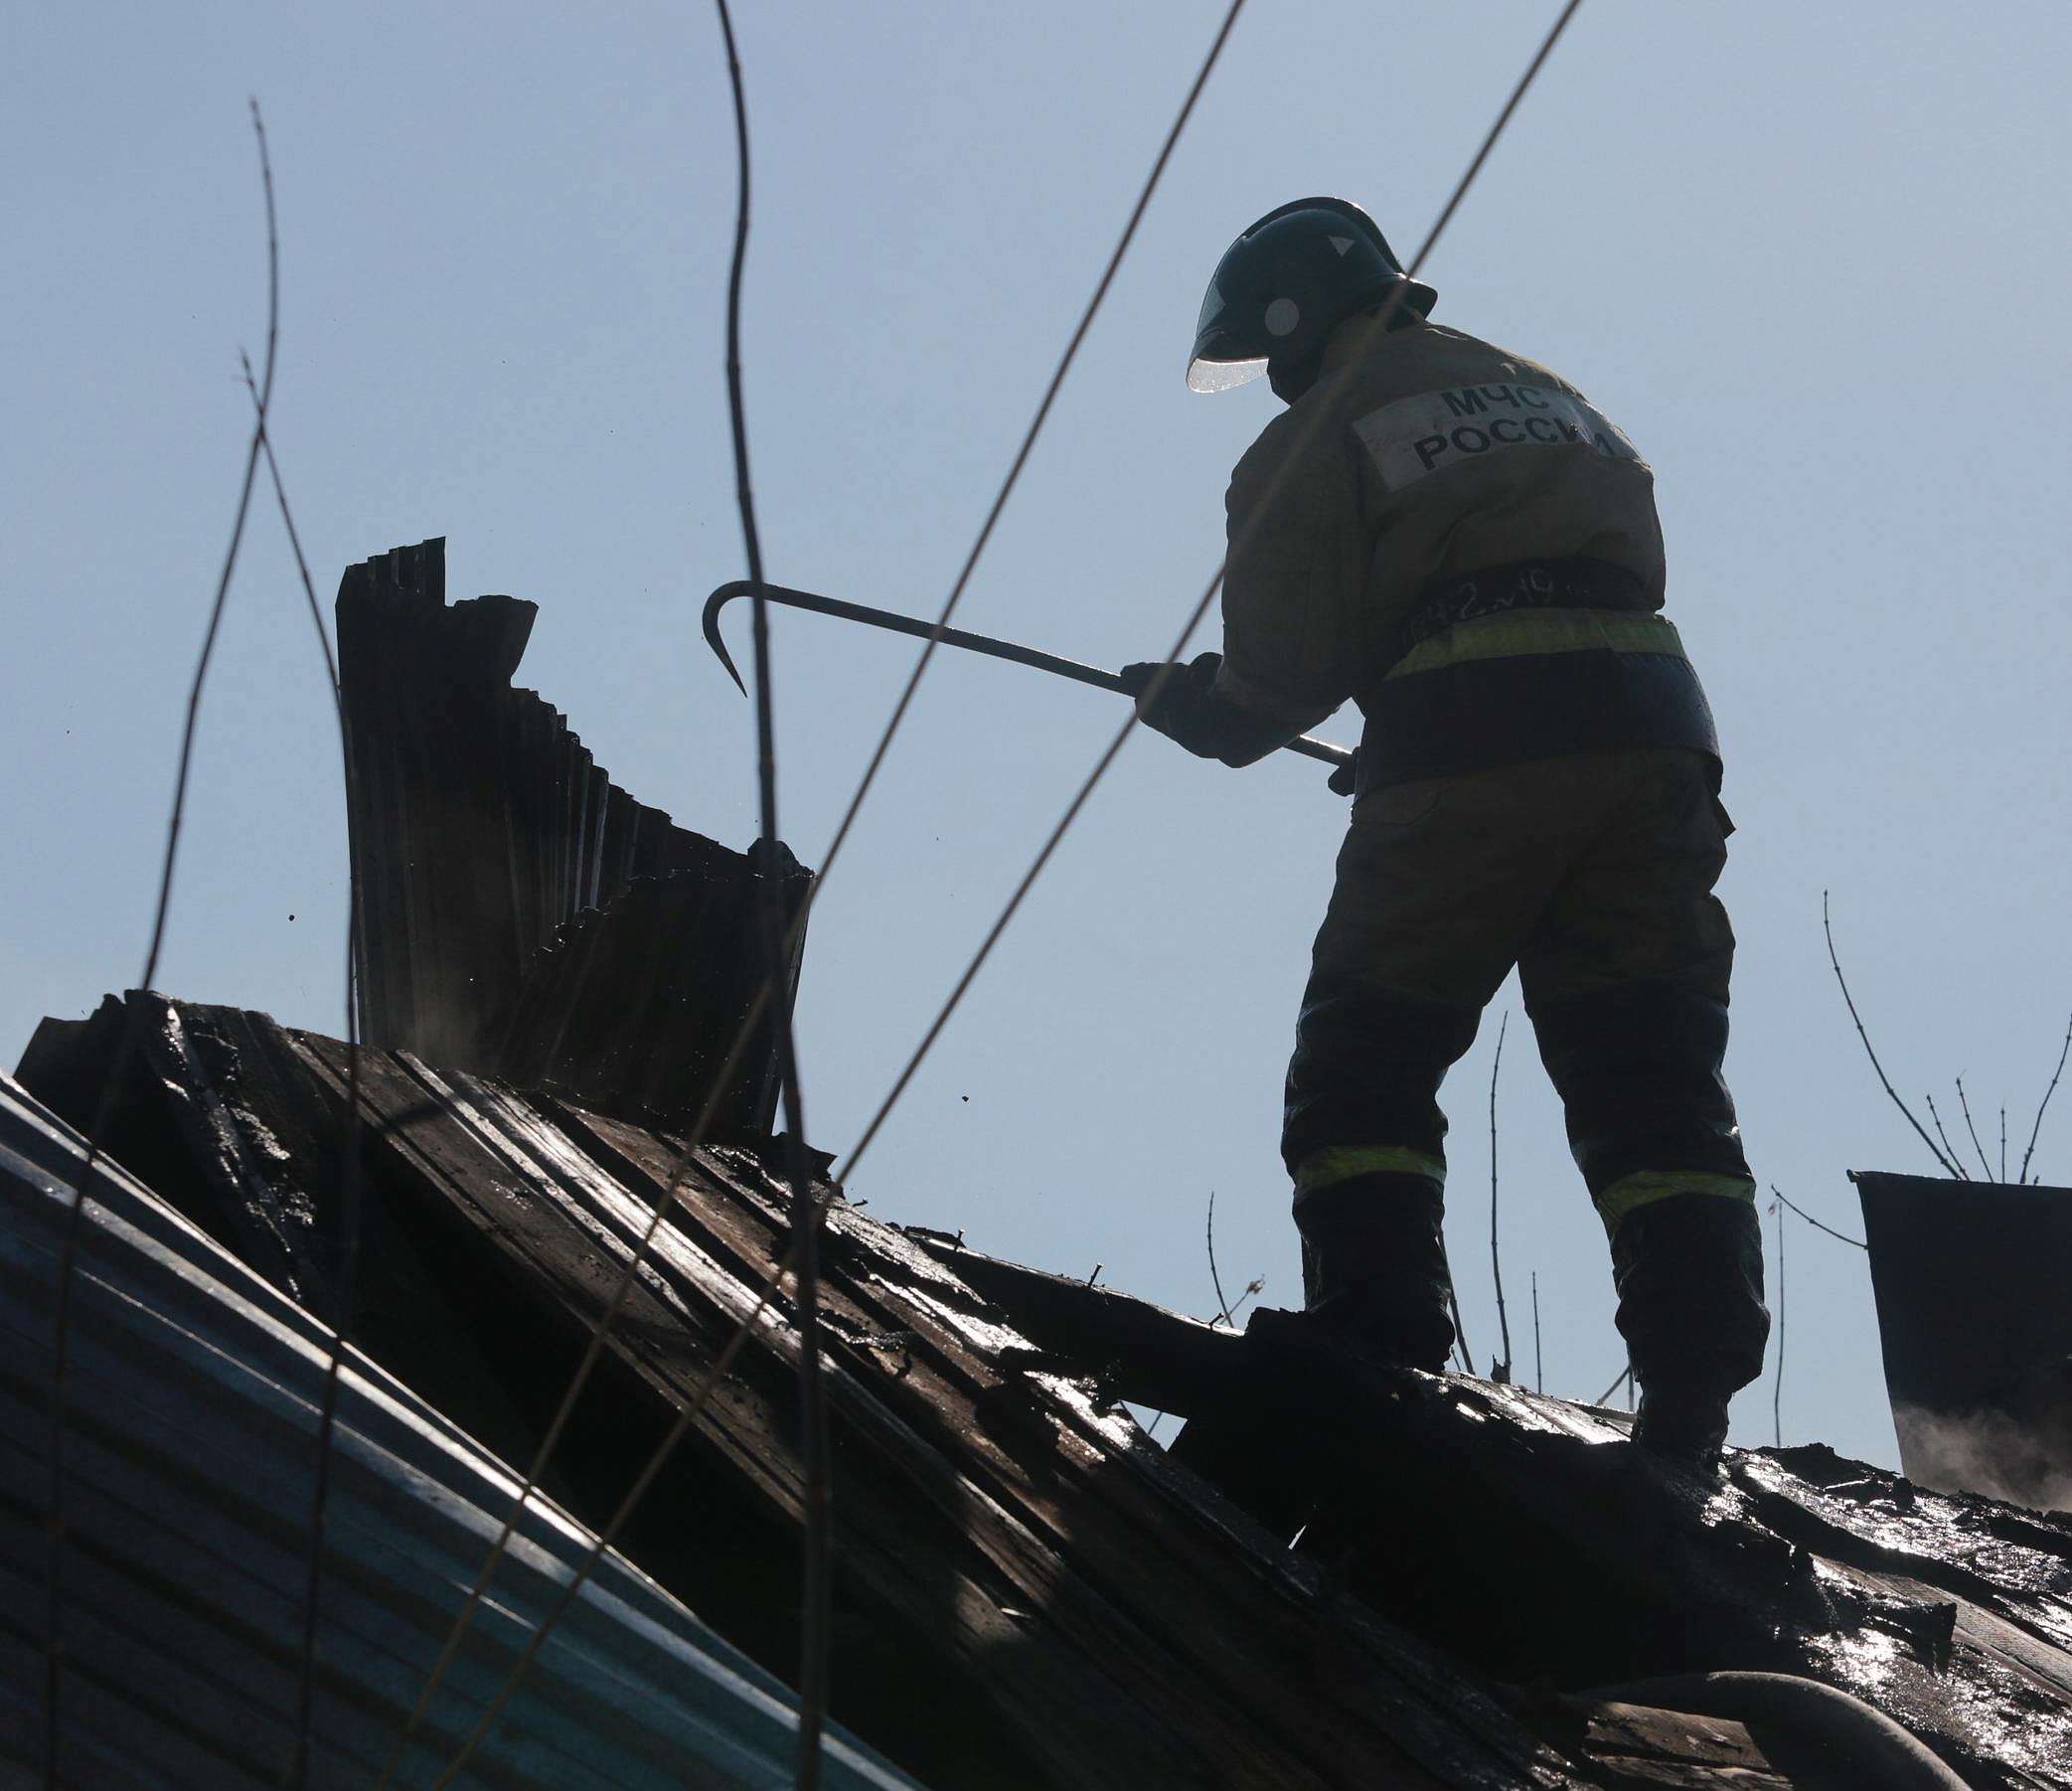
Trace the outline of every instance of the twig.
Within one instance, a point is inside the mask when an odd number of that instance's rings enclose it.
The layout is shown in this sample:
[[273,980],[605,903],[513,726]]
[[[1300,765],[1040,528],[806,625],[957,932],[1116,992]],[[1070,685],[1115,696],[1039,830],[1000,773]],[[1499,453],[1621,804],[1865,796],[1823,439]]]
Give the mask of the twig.
[[1961,1075],[1955,1079],[1964,1119],[1987,1180],[1991,1182],[1994,1179],[1977,1135],[1969,1109]]
[[[833,1545],[831,1444],[820,1332],[819,1203],[813,1198],[805,1148],[806,1120],[790,1004],[778,994],[772,1002],[771,1027],[785,1131],[783,1165],[789,1188],[794,1266],[793,1302],[798,1334],[799,1489],[801,1541],[795,1791],[818,1791],[831,1663]],[[775,873],[780,841],[773,678],[759,527],[753,500],[741,359],[741,302],[751,215],[750,136],[738,49],[727,0],[716,0],[734,116],[737,159],[737,205],[726,301],[724,362],[736,494],[748,577],[756,587],[753,602],[754,686],[760,844],[769,858],[759,909],[764,980],[774,993],[784,987],[787,956],[783,890]]]
[[1455,1331],[1456,1352],[1461,1361],[1464,1373],[1473,1376],[1475,1358],[1465,1336],[1464,1322],[1446,1251],[1442,1232],[1440,1239],[1442,1262],[1447,1278],[1448,1300]]
[[1215,1194],[1212,1189],[1208,1194],[1206,1224],[1206,1243],[1208,1260],[1221,1323],[1228,1325],[1231,1321],[1231,1315],[1227,1301],[1220,1286],[1213,1244],[1213,1206]]
[[2006,1110],[2003,1104],[1999,1110],[1999,1181],[2004,1184],[2006,1180],[2005,1170],[2006,1166]]
[[1512,1352],[1508,1324],[1508,1314],[1502,1280],[1498,1222],[1499,1208],[1497,1099],[1499,1070],[1508,1022],[1508,1011],[1503,1018],[1493,1062],[1489,1101],[1491,1150],[1491,1246],[1496,1297],[1502,1337],[1502,1370],[1493,1370],[1493,1379],[1508,1385],[1512,1379]]
[[1531,1297],[1535,1354],[1535,1391],[1544,1393],[1543,1359],[1541,1353],[1541,1337],[1536,1282],[1536,1269],[1531,1274]]
[[1948,1137],[1934,1103],[1932,1093],[1924,1093],[1924,1099],[1944,1149],[1949,1155],[1952,1166],[1960,1179],[1970,1179]]
[[[1947,1173],[1955,1177],[1961,1175],[1956,1167],[1938,1148],[1894,1089],[1875,1053],[1846,984],[1833,943],[1830,913],[1829,892],[1823,891],[1823,923],[1831,962],[1850,1016],[1869,1058],[1885,1092]],[[2068,1032],[2068,1043],[2072,1043],[2072,1032]]]
[[[319,1409],[318,1458],[309,1541],[295,1753],[291,1765],[291,1782],[302,1791],[309,1785],[324,1554],[330,1517],[335,1437],[342,1386],[348,1327],[354,1309],[362,1226],[360,1175],[361,1083],[361,1030],[359,1012],[363,937],[358,865],[349,861],[345,1008],[347,1056],[347,1118],[339,1212],[339,1249],[334,1281],[333,1338]],[[249,357],[240,348],[239,359],[274,495],[321,653],[339,734],[342,773],[349,813],[356,795],[354,768],[335,652],[314,587],[268,428],[265,406]],[[262,126],[254,104],[254,125],[257,130],[271,222],[271,182]]]
[[1818,1229],[1838,1240],[1858,1248],[1867,1250],[1867,1243],[1843,1233],[1818,1220],[1784,1196],[1776,1186],[1772,1184],[1771,1193],[1788,1209]]
[[1243,1310],[1246,1304],[1261,1293],[1266,1282],[1264,1275],[1253,1278],[1246,1286],[1238,1302],[1230,1310],[1229,1316],[1232,1323]]
[[1786,1272],[1784,1207],[1783,1197],[1779,1195],[1771,1210],[1777,1221],[1778,1271],[1777,1275],[1776,1378],[1773,1392],[1773,1430],[1775,1446],[1782,1448],[1781,1423],[1781,1400],[1785,1356],[1785,1276]]
[[2034,1151],[2044,1110],[2056,1088],[2065,1066],[2068,1054],[2072,1054],[2072,1018],[2068,1018],[2068,1027],[2064,1047],[2049,1085],[2039,1106],[2029,1143],[2023,1157],[2016,1183],[2026,1183],[2031,1159]]

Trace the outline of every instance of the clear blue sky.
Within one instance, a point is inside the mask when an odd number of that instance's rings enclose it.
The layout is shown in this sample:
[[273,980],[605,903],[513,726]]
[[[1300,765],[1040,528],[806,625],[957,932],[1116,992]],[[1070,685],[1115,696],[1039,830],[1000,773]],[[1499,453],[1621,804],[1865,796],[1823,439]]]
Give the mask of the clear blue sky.
[[[274,432],[324,597],[352,560],[443,533],[454,594],[507,590],[543,605],[522,678],[562,709],[622,784],[736,846],[754,830],[750,714],[697,639],[698,600],[741,570],[723,404],[720,328],[735,177],[717,31],[707,6],[12,7],[0,67],[5,337],[0,1048],[11,1059],[43,1013],[78,1016],[140,967],[184,692],[232,511],[248,417],[235,353],[263,332],[262,231],[245,96],[265,105],[280,189],[285,318]],[[1657,468],[1678,621],[1720,713],[1738,834],[1724,890],[1742,940],[1730,1069],[1757,1173],[1844,1230],[1859,1228],[1846,1169],[1931,1167],[1875,1086],[1825,964],[1820,892],[1829,887],[1857,999],[1900,1088],[1951,1110],[1961,1073],[1994,1151],[2002,1101],[2019,1150],[2072,1005],[2066,936],[2064,449],[2072,15],[2059,5],[1679,6],[1589,0],[1428,269],[1443,319],[1554,364],[1622,424]],[[758,161],[745,348],[756,476],[773,577],[910,610],[938,605],[1221,9],[1187,3],[773,8],[743,0],[739,22]],[[1299,760],[1229,774],[1142,733],[1083,819],[851,1188],[881,1217],[954,1226],[997,1251],[1207,1310],[1202,1215],[1212,1188],[1225,1287],[1263,1273],[1269,1302],[1300,1298],[1275,1142],[1280,1073],[1345,808]],[[965,623],[1106,665],[1159,654],[1218,559],[1226,470],[1275,407],[1264,387],[1198,399],[1181,377],[1204,278],[1234,231],[1286,197],[1333,190],[1366,203],[1406,254],[1422,235],[1555,8],[1507,0],[1444,7],[1252,1],[961,615]],[[800,1019],[812,1134],[846,1151],[1118,717],[1113,698],[946,654],[813,921]],[[335,1030],[344,934],[343,808],[318,660],[275,520],[257,512],[211,689],[162,988]],[[1523,1027],[1514,1021],[1501,1086],[1505,1255],[1515,1354],[1531,1374],[1527,1275],[1539,1273],[1548,1389],[1594,1396],[1621,1367],[1602,1244]],[[778,627],[785,834],[815,863],[910,661],[907,645],[808,617]],[[1894,1459],[1862,1255],[1794,1224],[1784,1431]],[[1496,1345],[1487,1233],[1489,1055],[1508,990],[1455,1080],[1453,1246],[1477,1354]],[[1738,1441],[1769,1439],[1769,1381],[1736,1405]],[[2072,1180],[2072,1094],[2038,1164]]]

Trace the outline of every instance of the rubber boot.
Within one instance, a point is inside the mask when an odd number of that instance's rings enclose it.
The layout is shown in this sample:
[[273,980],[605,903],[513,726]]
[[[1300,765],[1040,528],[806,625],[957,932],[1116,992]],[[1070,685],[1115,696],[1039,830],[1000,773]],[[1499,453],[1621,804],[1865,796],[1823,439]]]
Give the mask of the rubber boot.
[[1443,1204],[1439,1189],[1425,1177],[1375,1172],[1296,1194],[1293,1213],[1302,1236],[1306,1309],[1322,1332],[1361,1359],[1382,1366],[1408,1366],[1434,1373],[1443,1372],[1455,1337],[1449,1314],[1449,1283],[1441,1231]]
[[1697,1381],[1659,1376],[1641,1384],[1640,1402],[1632,1433],[1634,1442],[1659,1457],[1705,1473],[1717,1468],[1728,1430],[1730,1394]]
[[1759,1375],[1770,1325],[1764,1304],[1760,1225],[1752,1202],[1713,1194],[1686,1194],[1656,1201],[1635,1211],[1620,1225],[1612,1244],[1619,1328],[1628,1343],[1642,1395],[1633,1437],[1658,1455],[1705,1470],[1716,1464],[1726,1435],[1728,1403],[1733,1393]]

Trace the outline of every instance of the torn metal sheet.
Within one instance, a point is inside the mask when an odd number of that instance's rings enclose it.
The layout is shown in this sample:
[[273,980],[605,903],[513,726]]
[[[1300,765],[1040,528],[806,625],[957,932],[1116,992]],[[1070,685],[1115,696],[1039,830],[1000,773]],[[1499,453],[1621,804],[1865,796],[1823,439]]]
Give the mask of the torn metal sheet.
[[[787,919],[796,916],[812,880],[785,848],[737,853],[685,829],[614,784],[559,714],[535,693],[510,686],[538,612],[536,604],[500,594],[447,604],[442,538],[349,567],[336,602],[341,687],[350,743],[349,817],[366,956],[363,1030],[369,1042],[535,1086],[556,1086],[606,1110],[661,1120],[714,1106],[713,1136],[766,1132],[775,1106],[772,1033],[761,1024],[722,1084],[719,1073],[761,982],[758,913],[767,882],[776,881]],[[792,953],[785,1002],[795,994],[802,940]]]

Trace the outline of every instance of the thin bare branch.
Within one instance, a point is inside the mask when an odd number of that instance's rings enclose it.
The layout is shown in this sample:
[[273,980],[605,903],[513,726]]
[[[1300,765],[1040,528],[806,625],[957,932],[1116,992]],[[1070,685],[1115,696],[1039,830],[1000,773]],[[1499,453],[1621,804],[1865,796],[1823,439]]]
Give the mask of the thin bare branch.
[[[794,1266],[793,1303],[799,1338],[797,1371],[801,1525],[795,1791],[818,1791],[831,1660],[833,1553],[831,1443],[821,1357],[818,1235],[822,1209],[813,1196],[805,1143],[806,1118],[790,1004],[780,998],[771,1005],[780,1101],[784,1120],[783,1169],[789,1189]],[[714,0],[724,48],[735,129],[737,198],[725,316],[724,362],[736,495],[748,577],[754,586],[752,631],[760,844],[774,867],[780,853],[774,684],[759,525],[753,501],[741,355],[741,306],[751,214],[751,154],[744,84],[728,0]],[[764,980],[774,990],[783,988],[786,970],[784,895],[780,878],[763,877],[759,914]]]
[[1787,1209],[1818,1229],[1838,1240],[1858,1248],[1868,1250],[1864,1241],[1841,1232],[1815,1218],[1784,1195],[1776,1186],[1772,1185],[1771,1192]]
[[1969,1108],[1961,1076],[1956,1078],[1956,1086],[1965,1123],[1980,1161],[1986,1180],[1991,1183],[1994,1178],[1977,1134]]
[[1775,1446],[1782,1448],[1781,1417],[1781,1402],[1785,1358],[1786,1313],[1785,1302],[1785,1233],[1783,1197],[1779,1195],[1772,1208],[1777,1223],[1777,1280],[1776,1297],[1777,1319],[1775,1335],[1776,1353],[1776,1376],[1773,1392],[1773,1433]]
[[[47,1440],[44,1708],[45,1766],[50,1783],[57,1783],[63,1669],[66,1649],[62,1623],[68,1527],[64,1503],[72,1304],[85,1235],[86,1189],[102,1157],[102,1145],[137,1043],[136,1011],[133,1006],[125,1018],[111,1067],[100,1091],[69,1214],[57,1267]],[[268,322],[258,420],[250,433],[235,518],[189,690],[153,919],[139,988],[147,991],[155,980],[170,911],[202,702],[247,521],[263,437],[265,407],[270,399],[278,336],[278,266],[272,184],[262,121],[255,99],[250,109],[258,145],[267,229]]]
[[1213,1189],[1208,1194],[1206,1224],[1206,1243],[1208,1260],[1220,1321],[1226,1325],[1231,1322],[1231,1310],[1221,1288],[1213,1244],[1213,1206],[1215,1195]]
[[1493,1062],[1489,1102],[1491,1152],[1491,1248],[1496,1298],[1500,1322],[1502,1349],[1501,1367],[1493,1367],[1493,1378],[1501,1384],[1511,1384],[1513,1372],[1512,1350],[1508,1324],[1508,1313],[1502,1280],[1498,1222],[1499,1211],[1497,1095],[1502,1054],[1508,1026],[1508,1012],[1503,1016]]
[[1446,1258],[1443,1235],[1441,1239],[1442,1262],[1447,1276],[1448,1300],[1455,1331],[1456,1352],[1462,1364],[1463,1372],[1471,1376],[1475,1375],[1474,1364],[1475,1358],[1466,1338],[1463,1318],[1449,1262]]
[[1535,1391],[1544,1394],[1543,1361],[1541,1350],[1541,1335],[1536,1280],[1536,1269],[1531,1274],[1531,1300],[1533,1319],[1533,1331],[1535,1355]]
[[1960,1176],[1960,1171],[1940,1150],[1896,1092],[1882,1067],[1856,1008],[1839,964],[1832,932],[1829,892],[1823,891],[1823,921],[1830,959],[1848,1012],[1880,1082],[1886,1093],[1946,1172],[1954,1177]]
[[[354,1308],[362,1224],[360,1174],[361,1078],[359,1005],[362,935],[358,865],[349,863],[345,1001],[347,1109],[331,1345],[319,1406],[318,1461],[309,1538],[295,1749],[289,1779],[301,1791],[308,1787],[311,1765],[324,1552],[329,1523],[337,1417],[342,1388],[347,1328]],[[338,733],[342,773],[349,812],[354,801],[354,773],[336,655],[317,596],[267,425],[266,405],[248,356],[240,350],[239,360],[269,477],[321,654]],[[272,189],[261,121],[254,101],[254,119],[268,199],[269,250],[273,235]]]
[[1970,1180],[1969,1176],[1950,1141],[1933,1100],[1932,1093],[1924,1093],[1924,1100],[1939,1138],[1959,1179]]
[[2039,1105],[2031,1136],[2023,1157],[2017,1182],[2026,1183],[2044,1112],[2064,1070],[2068,1054],[2072,1054],[2072,1018],[2068,1018],[2068,1025],[2064,1047],[2049,1085]]

